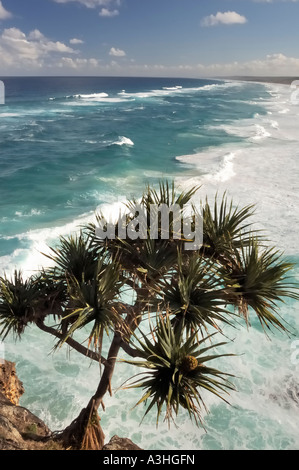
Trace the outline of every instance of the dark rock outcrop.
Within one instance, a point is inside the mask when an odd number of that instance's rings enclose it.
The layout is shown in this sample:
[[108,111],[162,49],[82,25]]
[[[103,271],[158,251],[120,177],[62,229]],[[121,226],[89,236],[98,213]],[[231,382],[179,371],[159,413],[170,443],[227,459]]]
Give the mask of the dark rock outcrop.
[[126,450],[131,451],[142,450],[142,449],[132,442],[130,439],[126,438],[122,438],[115,435],[111,439],[108,444],[104,445],[103,450],[114,451]]

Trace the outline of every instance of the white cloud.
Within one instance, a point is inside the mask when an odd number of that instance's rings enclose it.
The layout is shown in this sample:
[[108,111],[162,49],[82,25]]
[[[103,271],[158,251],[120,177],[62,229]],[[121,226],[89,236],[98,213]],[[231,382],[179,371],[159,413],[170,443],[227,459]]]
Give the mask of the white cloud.
[[14,70],[23,70],[27,69],[29,71],[35,68],[39,69],[47,64],[51,64],[55,58],[57,54],[72,54],[77,53],[72,48],[59,41],[52,41],[48,39],[38,30],[31,31],[28,36],[18,28],[13,27],[11,28],[4,29],[0,37],[0,65],[5,69],[12,66]]
[[100,12],[99,13],[100,16],[105,17],[113,17],[119,15],[119,10],[115,9],[114,10],[110,10],[106,8],[102,8]]
[[243,24],[247,22],[247,21],[246,17],[241,15],[234,11],[229,11],[225,12],[217,12],[215,16],[212,14],[206,17],[202,20],[201,25],[206,27],[219,25],[220,24],[226,25],[239,24]]
[[140,64],[128,62],[125,67],[121,67],[116,62],[112,62],[106,65],[102,64],[98,72],[107,74],[116,73],[119,75],[136,76],[165,76],[194,78],[207,77],[251,76],[297,76],[299,67],[299,58],[285,56],[283,53],[275,53],[255,60],[240,62],[237,61],[225,63],[197,64],[185,64],[168,66],[163,64]]
[[84,42],[83,40],[75,38],[69,40],[70,44],[76,45],[77,44],[83,44]]
[[81,4],[88,8],[104,7],[119,6],[120,6],[121,2],[121,0],[53,0],[57,3],[62,3],[76,2]]
[[119,15],[119,8],[122,4],[122,0],[52,0],[58,3],[63,4],[72,2],[74,3],[78,3],[86,7],[91,9],[100,7],[99,16],[106,18],[111,18]]
[[13,28],[4,29],[4,30],[1,37],[5,40],[21,41],[26,40],[26,35],[20,30],[18,28],[12,27]]
[[248,75],[257,76],[297,76],[299,67],[299,57],[289,57],[281,53],[275,53],[273,54],[268,54],[266,57],[249,61],[239,62],[238,61],[223,64],[219,63],[206,65],[200,64],[192,68],[193,72],[197,69],[199,74],[211,76],[231,76],[235,75],[244,76]]
[[4,20],[8,19],[12,17],[12,14],[4,8],[4,7],[1,0],[0,1],[0,20]]
[[75,69],[80,70],[84,69],[85,70],[88,68],[94,68],[98,66],[99,65],[99,61],[97,59],[93,58],[88,59],[82,58],[78,58],[74,59],[69,57],[62,57],[56,65],[59,68]]
[[[28,38],[34,40],[43,40],[47,39],[45,37],[39,30],[35,29],[36,30],[31,31],[29,34]],[[23,32],[22,34],[25,36]]]
[[122,57],[126,56],[125,50],[124,52],[123,50],[116,48],[112,47],[109,52],[109,55],[116,57]]
[[[124,65],[119,61],[113,60],[105,62],[95,58],[85,58],[67,54],[55,53],[34,48],[34,42],[27,39],[15,39],[23,37],[21,32],[16,30],[6,34],[6,41],[24,42],[24,49],[18,46],[18,54],[12,52],[7,46],[2,36],[0,36],[0,65],[7,75],[12,74],[21,75],[32,74],[33,70],[42,75],[69,74],[79,75],[128,76],[166,76],[194,78],[209,77],[250,76],[297,76],[299,68],[299,57],[289,57],[281,53],[274,53],[251,61],[203,64],[179,64],[175,65],[155,64],[140,64],[129,61]],[[29,49],[27,42],[32,43]]]

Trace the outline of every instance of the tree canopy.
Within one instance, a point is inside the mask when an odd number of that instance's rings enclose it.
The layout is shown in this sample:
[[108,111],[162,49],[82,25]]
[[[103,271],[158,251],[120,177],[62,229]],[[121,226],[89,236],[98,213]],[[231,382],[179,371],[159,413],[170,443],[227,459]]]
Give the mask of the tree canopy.
[[[103,214],[96,214],[96,223],[81,227],[78,233],[60,239],[49,255],[53,265],[26,279],[17,270],[11,278],[3,274],[0,278],[0,338],[4,341],[9,333],[21,338],[27,326],[32,324],[56,338],[55,348],[67,345],[100,364],[98,389],[91,391],[90,401],[75,420],[56,436],[67,445],[81,449],[101,449],[104,443],[104,433],[100,426],[99,409],[105,410],[104,398],[107,393],[112,393],[112,381],[116,360],[122,360],[121,351],[126,352],[126,362],[143,369],[136,377],[124,377],[123,389],[140,388],[140,398],[136,406],[145,406],[144,420],[149,413],[157,413],[157,426],[161,417],[171,423],[182,408],[198,426],[203,426],[206,393],[211,393],[226,401],[235,388],[234,376],[216,368],[217,359],[223,356],[219,351],[219,346],[228,348],[226,355],[230,355],[228,341],[222,341],[222,325],[242,324],[250,328],[251,320],[255,315],[267,335],[276,330],[288,333],[287,322],[279,317],[279,305],[287,298],[298,300],[297,286],[291,282],[292,265],[253,228],[254,206],[235,207],[225,193],[221,198],[216,195],[212,205],[206,198],[197,208],[192,200],[198,188],[179,192],[173,183],[161,182],[157,188],[148,185],[138,200],[127,200],[121,226],[114,221],[114,237],[100,237],[97,227],[105,222]],[[167,237],[162,226],[162,215],[158,216],[154,238],[151,232],[152,227],[151,208],[156,207],[180,208],[175,213],[170,211],[167,223]],[[186,249],[186,242],[192,242],[198,220],[202,222],[201,243],[192,249]],[[85,345],[76,339],[76,333],[83,328],[88,330],[88,338]],[[120,236],[120,230],[133,226],[136,230],[134,238]],[[146,229],[141,231],[136,221],[142,209]],[[102,351],[103,341],[109,344],[108,356],[104,357]],[[182,228],[178,237],[178,227]]]

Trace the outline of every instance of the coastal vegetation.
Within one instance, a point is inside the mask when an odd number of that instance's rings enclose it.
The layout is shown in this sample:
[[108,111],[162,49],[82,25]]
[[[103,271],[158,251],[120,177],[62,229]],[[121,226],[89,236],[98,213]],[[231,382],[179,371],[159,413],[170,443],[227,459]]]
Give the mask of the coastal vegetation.
[[[4,341],[10,333],[20,338],[30,324],[55,337],[55,349],[67,345],[99,365],[98,389],[90,391],[90,400],[68,427],[51,436],[68,448],[88,450],[103,448],[105,438],[99,416],[105,412],[105,394],[112,394],[113,374],[118,360],[141,369],[139,374],[123,378],[123,393],[133,388],[140,390],[140,398],[136,405],[145,407],[144,420],[149,413],[156,413],[157,426],[163,417],[172,425],[181,409],[185,410],[196,425],[204,427],[205,397],[209,392],[226,402],[237,387],[233,371],[222,371],[217,368],[217,359],[230,355],[229,341],[223,334],[223,325],[250,327],[254,318],[267,335],[278,330],[288,334],[287,322],[279,316],[279,304],[287,298],[298,300],[297,286],[291,282],[292,265],[273,247],[269,246],[260,232],[253,229],[252,218],[255,210],[254,206],[235,207],[225,194],[211,203],[207,200],[201,202],[200,207],[193,205],[193,198],[199,189],[195,187],[187,191],[178,191],[173,183],[161,182],[158,188],[147,186],[138,201],[146,215],[147,224],[146,237],[119,238],[115,222],[116,236],[111,239],[99,238],[96,223],[81,227],[79,232],[69,237],[61,237],[57,245],[51,248],[52,266],[26,279],[17,270],[11,279],[3,274],[0,280],[0,338]],[[179,206],[179,213],[169,217],[169,235],[167,239],[159,228],[157,238],[150,237],[150,206]],[[203,222],[202,244],[194,250],[185,250],[186,237],[176,237],[177,216],[182,227],[187,222],[194,225],[197,214]],[[126,224],[130,225],[135,215],[136,199],[125,204]],[[77,334],[82,331],[87,332],[86,344],[79,340]],[[103,355],[103,344],[108,345],[108,354]],[[96,218],[98,224],[104,219],[100,212]],[[185,210],[188,205],[193,208],[189,216]]]

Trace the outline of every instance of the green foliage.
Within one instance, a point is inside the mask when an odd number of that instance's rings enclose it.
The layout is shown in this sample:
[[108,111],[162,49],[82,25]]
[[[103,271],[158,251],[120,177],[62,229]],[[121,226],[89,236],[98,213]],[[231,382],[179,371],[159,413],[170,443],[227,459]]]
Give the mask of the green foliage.
[[228,287],[232,288],[233,294],[230,300],[238,307],[239,311],[245,318],[247,323],[249,323],[249,306],[255,313],[263,326],[269,328],[273,326],[284,331],[287,329],[278,318],[278,302],[282,302],[286,298],[291,298],[298,300],[299,298],[297,285],[288,281],[288,273],[294,268],[294,264],[283,261],[282,254],[272,248],[268,249],[261,249],[258,244],[257,240],[252,238],[247,246],[233,252],[235,261],[232,265],[227,268],[224,274],[225,281]]
[[159,280],[158,283],[163,300],[164,308],[174,315],[173,323],[181,325],[182,322],[188,333],[198,329],[204,330],[210,326],[219,329],[221,322],[232,324],[231,319],[232,313],[227,310],[227,291],[223,286],[223,280],[221,274],[221,268],[212,260],[206,260],[203,256],[196,253],[185,259],[181,251],[178,255],[176,268],[166,276]]
[[99,256],[96,271],[92,280],[78,282],[76,276],[71,276],[68,280],[69,293],[71,300],[71,306],[65,310],[67,314],[62,318],[70,321],[71,325],[64,337],[62,343],[68,338],[72,336],[76,330],[81,329],[92,323],[91,330],[89,334],[89,346],[92,343],[101,351],[104,331],[105,333],[122,321],[116,310],[114,304],[119,298],[123,282],[120,278],[120,265],[115,259],[107,263],[106,260]]
[[65,276],[70,276],[75,277],[79,283],[83,280],[87,281],[93,278],[97,267],[98,252],[96,248],[92,245],[91,240],[82,233],[78,234],[78,235],[60,238],[60,246],[56,248],[51,247],[52,255],[45,255],[55,262],[56,272],[52,274],[56,277],[65,278]]
[[[92,245],[108,253],[112,256],[119,256],[124,270],[128,271],[131,276],[133,272],[142,282],[153,278],[157,278],[170,269],[176,263],[177,255],[177,248],[185,242],[184,238],[176,239],[174,231],[174,214],[170,212],[169,223],[169,235],[165,240],[160,225],[158,227],[157,238],[152,239],[150,233],[151,224],[150,211],[151,205],[161,206],[165,205],[169,207],[176,205],[182,209],[175,216],[179,217],[179,222],[182,227],[184,215],[184,207],[188,204],[198,188],[193,188],[186,192],[177,192],[173,182],[171,185],[167,182],[161,182],[159,186],[159,190],[148,186],[139,200],[133,198],[124,205],[125,225],[126,230],[136,215],[136,206],[142,207],[147,220],[147,238],[132,240],[128,238],[124,240],[118,237],[118,226],[115,222],[115,239],[107,242],[97,238],[96,233],[96,224],[90,224],[85,228],[87,235],[92,241]],[[96,218],[98,225],[103,218],[103,214],[97,214]]]
[[247,220],[251,218],[254,212],[254,206],[250,205],[240,209],[237,207],[234,208],[232,201],[228,202],[226,195],[224,194],[219,205],[216,194],[213,209],[207,201],[201,206],[201,212],[203,220],[203,245],[202,250],[205,255],[209,257],[213,257],[217,259],[229,259],[234,249],[242,246],[246,246],[250,241],[251,235],[251,223]]
[[8,279],[6,276],[0,278],[0,329],[0,337],[4,340],[9,333],[12,332],[18,336],[22,334],[27,324],[34,321],[35,308],[40,300],[41,293],[38,287],[31,278],[24,281],[21,272],[15,271],[12,279]]
[[157,407],[157,425],[164,407],[166,411],[164,418],[168,421],[173,418],[173,413],[177,415],[180,407],[187,410],[191,419],[195,419],[196,423],[202,422],[202,411],[205,407],[202,392],[204,390],[216,395],[226,401],[221,394],[235,388],[227,379],[229,374],[225,374],[207,365],[208,361],[224,356],[211,351],[225,344],[221,343],[204,347],[204,342],[212,338],[209,336],[197,341],[197,331],[185,337],[183,328],[174,329],[169,316],[159,317],[151,340],[141,331],[142,339],[136,338],[139,345],[136,349],[139,357],[143,359],[139,361],[124,361],[130,364],[146,369],[137,380],[124,388],[144,388],[144,394],[137,404],[150,401],[146,411],[145,416],[153,407]]

